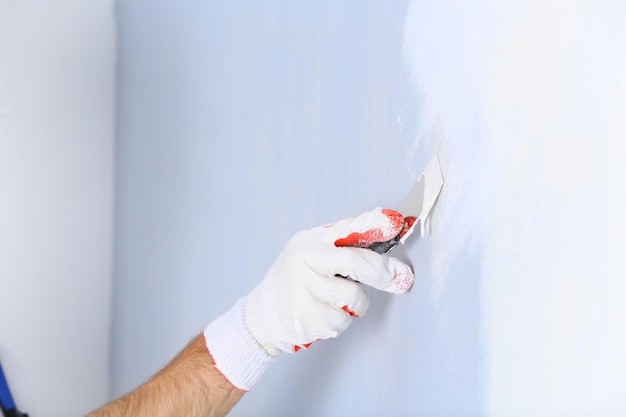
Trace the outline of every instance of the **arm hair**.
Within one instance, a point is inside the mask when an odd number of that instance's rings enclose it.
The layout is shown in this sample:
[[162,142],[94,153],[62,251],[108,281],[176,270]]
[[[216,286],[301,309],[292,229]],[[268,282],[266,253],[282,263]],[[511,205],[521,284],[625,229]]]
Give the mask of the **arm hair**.
[[216,369],[205,343],[204,337],[201,333],[191,341],[169,364],[149,380],[135,390],[91,413],[86,417],[222,417],[226,415],[245,393],[234,387]]

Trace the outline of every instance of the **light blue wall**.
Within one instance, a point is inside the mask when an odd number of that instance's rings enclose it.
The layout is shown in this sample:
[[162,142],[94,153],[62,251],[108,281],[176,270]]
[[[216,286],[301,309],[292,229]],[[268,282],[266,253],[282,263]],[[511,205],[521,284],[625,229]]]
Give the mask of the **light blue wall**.
[[169,360],[189,339],[257,283],[290,236],[301,228],[322,224],[378,206],[397,206],[438,145],[446,183],[432,220],[432,234],[395,254],[411,261],[419,278],[410,295],[392,296],[371,291],[371,310],[337,340],[318,342],[308,351],[280,357],[231,415],[371,416],[390,415],[571,415],[580,410],[622,412],[626,407],[615,387],[626,386],[625,222],[626,202],[622,176],[625,94],[624,64],[614,52],[624,47],[623,7],[580,1],[563,13],[560,8],[529,0],[505,7],[498,2],[306,2],[126,1],[118,2],[119,39],[118,144],[113,351],[113,391],[116,396],[132,388]]

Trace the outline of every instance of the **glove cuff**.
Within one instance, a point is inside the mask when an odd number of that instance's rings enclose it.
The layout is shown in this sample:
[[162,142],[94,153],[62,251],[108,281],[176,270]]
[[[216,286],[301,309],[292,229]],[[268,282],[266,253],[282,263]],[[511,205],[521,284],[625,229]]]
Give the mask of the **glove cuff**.
[[210,323],[204,330],[205,343],[213,359],[216,369],[234,386],[243,391],[249,391],[258,380],[274,358],[267,353],[256,341],[247,326],[245,316],[245,299],[240,299],[230,310]]

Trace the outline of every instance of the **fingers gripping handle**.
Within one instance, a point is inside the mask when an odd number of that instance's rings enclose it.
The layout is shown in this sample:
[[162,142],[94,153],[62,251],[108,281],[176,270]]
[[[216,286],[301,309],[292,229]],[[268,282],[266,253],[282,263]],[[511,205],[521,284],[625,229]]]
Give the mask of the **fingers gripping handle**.
[[[354,219],[345,220],[346,224],[341,227],[351,231],[347,234],[335,240],[334,247],[346,247],[365,248],[382,255],[387,253],[397,246],[401,239],[414,225],[416,217],[411,216],[406,218],[400,213],[394,210],[378,208]],[[398,274],[394,282],[395,286],[402,292],[408,290],[413,282],[413,274]],[[341,307],[350,317],[358,318],[359,314],[353,311],[348,304]],[[303,348],[308,349],[312,343],[301,345],[293,345],[293,353]],[[344,278],[351,278],[347,275],[336,274],[336,276]]]
[[395,248],[402,238],[413,226],[417,218],[413,216],[405,217],[399,212],[389,209],[378,209],[373,212],[379,211],[382,214],[387,217],[388,225],[378,226],[362,231],[352,232],[348,236],[338,239],[333,243],[338,247],[356,247],[369,249],[380,254],[385,254]]

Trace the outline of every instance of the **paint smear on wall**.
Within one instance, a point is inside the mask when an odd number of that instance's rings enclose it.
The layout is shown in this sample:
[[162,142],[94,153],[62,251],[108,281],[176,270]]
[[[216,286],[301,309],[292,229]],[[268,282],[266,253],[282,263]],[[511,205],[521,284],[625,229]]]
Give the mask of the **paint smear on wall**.
[[[477,358],[487,381],[483,407],[488,415],[622,414],[626,412],[626,277],[626,195],[624,162],[626,154],[626,7],[622,3],[589,1],[563,2],[521,1],[411,2],[405,26],[405,54],[415,88],[423,102],[418,136],[408,161],[412,176],[419,174],[418,155],[431,155],[439,145],[446,184],[432,219],[432,299],[444,310],[447,296],[463,280],[473,279],[480,289],[483,358]],[[480,267],[461,271],[450,266],[471,252],[480,258]],[[450,324],[442,313],[440,325],[443,333]]]

